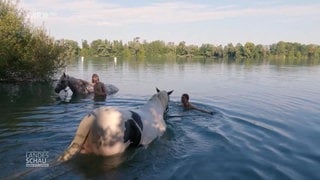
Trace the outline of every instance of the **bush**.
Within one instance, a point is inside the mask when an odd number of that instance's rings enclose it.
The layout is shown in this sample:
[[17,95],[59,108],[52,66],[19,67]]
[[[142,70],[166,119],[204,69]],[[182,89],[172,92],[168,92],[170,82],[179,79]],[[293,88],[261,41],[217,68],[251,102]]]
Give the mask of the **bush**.
[[51,79],[56,72],[61,68],[65,66],[64,57],[64,50],[63,46],[57,43],[53,38],[49,37],[43,27],[35,27],[31,25],[29,21],[25,19],[26,13],[22,10],[17,8],[17,4],[15,4],[10,1],[0,0],[0,74],[0,79],[3,81],[24,81],[28,80],[35,81],[42,81]]

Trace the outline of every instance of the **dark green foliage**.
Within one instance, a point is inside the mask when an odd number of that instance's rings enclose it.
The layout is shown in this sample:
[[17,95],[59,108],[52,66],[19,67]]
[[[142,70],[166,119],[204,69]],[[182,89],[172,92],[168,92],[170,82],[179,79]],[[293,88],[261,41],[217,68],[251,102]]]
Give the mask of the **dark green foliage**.
[[34,28],[25,18],[25,11],[16,8],[17,5],[10,1],[0,0],[0,74],[0,80],[10,81],[41,80],[49,80],[57,70],[64,65],[64,47],[52,38],[48,36],[44,28]]

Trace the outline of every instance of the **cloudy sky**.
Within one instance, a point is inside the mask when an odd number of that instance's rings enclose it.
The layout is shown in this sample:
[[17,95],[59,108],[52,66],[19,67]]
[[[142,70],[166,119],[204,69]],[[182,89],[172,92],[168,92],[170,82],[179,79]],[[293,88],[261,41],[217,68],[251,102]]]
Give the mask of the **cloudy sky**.
[[44,25],[48,32],[57,39],[65,38],[75,40],[79,42],[84,39],[91,41],[97,39],[120,40],[127,42],[131,40],[135,37],[139,37],[143,40],[150,42],[156,40],[162,40],[166,42],[173,42],[177,43],[184,41],[188,44],[193,44],[200,45],[203,43],[208,43],[217,45],[221,44],[223,45],[250,42],[257,44],[269,45],[281,41],[297,42],[305,44],[315,43],[320,44],[320,0],[263,0],[194,0],[178,1],[160,0],[156,1],[146,0],[116,0],[112,1],[106,0],[21,0],[18,6],[28,11],[28,16],[33,24],[39,26]]

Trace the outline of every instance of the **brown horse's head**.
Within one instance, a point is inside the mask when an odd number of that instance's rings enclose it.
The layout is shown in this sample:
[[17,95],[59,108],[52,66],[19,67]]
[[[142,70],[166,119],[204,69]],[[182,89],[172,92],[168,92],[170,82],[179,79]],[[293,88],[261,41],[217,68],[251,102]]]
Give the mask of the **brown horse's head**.
[[64,73],[63,74],[60,78],[55,88],[55,92],[58,93],[62,90],[65,89],[68,85],[69,87],[69,76]]

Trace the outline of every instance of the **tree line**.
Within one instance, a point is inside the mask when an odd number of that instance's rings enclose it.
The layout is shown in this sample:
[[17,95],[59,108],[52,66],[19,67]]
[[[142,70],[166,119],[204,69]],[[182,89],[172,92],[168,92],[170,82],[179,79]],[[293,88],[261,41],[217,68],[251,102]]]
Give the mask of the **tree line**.
[[112,41],[99,39],[93,41],[89,44],[86,40],[82,40],[82,48],[78,47],[74,41],[74,49],[77,49],[81,56],[111,57],[143,57],[185,57],[222,58],[232,60],[247,59],[245,60],[264,59],[294,59],[311,60],[320,58],[320,45],[310,44],[307,45],[299,43],[285,42],[281,41],[271,45],[267,45],[255,44],[251,42],[248,42],[243,45],[239,43],[235,45],[231,43],[225,46],[209,44],[202,44],[201,46],[193,45],[188,45],[183,41],[177,44],[171,42],[167,43],[160,40],[150,42],[144,41],[140,42],[138,37],[127,43],[116,40]]
[[320,60],[320,46],[313,44],[304,45],[306,44],[286,42],[281,41],[271,45],[264,45],[248,42],[243,45],[239,43],[235,45],[231,43],[225,46],[209,44],[202,44],[201,46],[193,45],[188,45],[183,40],[177,44],[173,42],[166,42],[159,40],[148,42],[137,37],[126,43],[120,40],[97,39],[89,43],[86,39],[81,41],[81,48],[77,41],[65,39],[57,40],[49,36],[44,27],[34,27],[26,18],[26,11],[17,8],[17,4],[7,0],[0,0],[0,80],[4,81],[45,80],[49,80],[62,68],[66,66],[68,60],[81,56],[102,57],[119,57],[131,59],[152,58],[164,57],[165,58],[174,58],[178,57],[185,58],[205,58],[226,59],[232,61],[250,60],[255,61],[259,59],[288,60],[297,59],[300,61]]
[[35,27],[25,18],[27,13],[23,10],[17,8],[17,4],[8,0],[0,0],[0,81],[23,81],[27,80],[34,81],[40,81],[49,80],[59,69],[65,65],[65,58],[67,58],[66,50],[63,43],[54,40],[52,37],[48,36],[44,27]]

